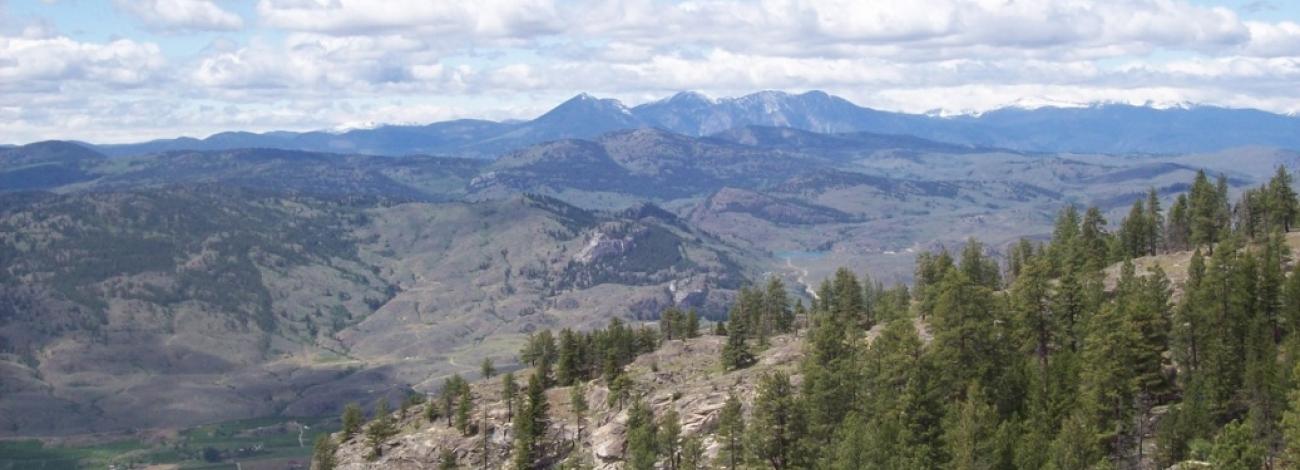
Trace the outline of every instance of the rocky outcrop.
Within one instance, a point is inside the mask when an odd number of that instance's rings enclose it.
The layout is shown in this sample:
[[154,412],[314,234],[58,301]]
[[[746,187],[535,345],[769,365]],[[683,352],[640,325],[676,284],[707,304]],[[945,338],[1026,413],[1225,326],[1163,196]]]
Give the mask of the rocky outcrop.
[[[721,411],[729,395],[734,393],[746,404],[753,398],[759,377],[775,370],[795,373],[802,349],[802,341],[789,335],[771,338],[771,345],[758,354],[759,363],[745,370],[723,372],[719,360],[725,337],[704,336],[687,340],[668,341],[655,352],[641,356],[625,370],[635,383],[633,395],[644,400],[658,417],[671,409],[678,413],[684,437],[701,435],[708,458],[716,457],[719,447],[713,438]],[[476,424],[486,429],[486,441],[483,434],[464,435],[449,426],[445,419],[434,422],[426,421],[417,410],[394,413],[402,432],[383,445],[380,456],[370,458],[371,450],[360,436],[342,444],[337,454],[340,470],[436,468],[443,450],[452,452],[463,467],[509,468],[509,453],[513,436],[508,413],[501,399],[499,379],[475,382],[470,387],[476,399]],[[584,385],[590,410],[580,424],[570,405],[570,387],[548,389],[551,423],[547,435],[547,462],[559,462],[569,458],[583,459],[598,469],[623,469],[628,414],[626,408],[608,401],[609,391],[599,379]],[[529,371],[516,371],[516,377],[526,377]],[[796,375],[791,378],[797,383],[801,378]]]

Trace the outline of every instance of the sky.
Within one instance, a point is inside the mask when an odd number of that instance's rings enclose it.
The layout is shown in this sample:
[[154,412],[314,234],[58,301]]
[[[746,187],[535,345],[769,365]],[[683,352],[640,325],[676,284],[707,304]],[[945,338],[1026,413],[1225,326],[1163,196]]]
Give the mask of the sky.
[[823,90],[871,108],[918,113],[965,114],[1008,106],[1073,106],[1107,102],[1168,106],[1202,104],[1300,114],[1300,2],[1292,0],[663,0],[0,0],[0,144],[64,138],[112,144],[185,135],[200,137],[223,131],[343,129],[385,123],[425,123],[456,118],[527,119],[582,91],[634,105],[690,89],[714,97],[732,97],[762,90]]

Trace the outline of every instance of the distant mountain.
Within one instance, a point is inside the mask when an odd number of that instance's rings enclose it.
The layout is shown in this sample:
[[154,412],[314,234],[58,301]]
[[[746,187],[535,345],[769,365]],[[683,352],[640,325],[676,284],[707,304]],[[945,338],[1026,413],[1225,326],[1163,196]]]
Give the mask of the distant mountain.
[[265,133],[233,132],[219,133],[204,139],[182,138],[158,140],[134,144],[100,145],[98,149],[110,156],[125,156],[183,150],[226,150],[242,148],[271,148],[291,150],[397,156],[402,155],[452,153],[456,149],[498,136],[502,133],[515,128],[517,124],[465,119],[441,122],[420,126],[382,126],[372,129],[358,129],[340,133],[318,131],[299,133],[282,131]]
[[0,148],[0,192],[30,190],[66,185],[92,179],[86,169],[106,159],[104,155],[83,145],[62,141],[44,141],[17,147]]
[[936,120],[928,131],[914,131],[905,133],[945,141],[1030,150],[1099,153],[1184,153],[1209,152],[1244,146],[1265,146],[1300,150],[1300,118],[1249,109],[1234,109],[1206,106],[1161,109],[1119,104],[1109,104],[1088,107],[1066,108],[1049,107],[1033,109],[1007,108],[978,115]]
[[640,105],[633,109],[634,113],[657,127],[688,135],[707,135],[739,127],[752,126],[787,127],[821,133],[838,133],[870,130],[875,132],[906,133],[896,131],[923,124],[930,119],[924,116],[878,111],[858,106],[844,99],[817,90],[797,95],[776,91],[764,91],[740,97],[711,100],[697,93],[687,92],[680,93],[669,99]]
[[517,121],[454,120],[419,126],[393,125],[342,132],[224,132],[202,139],[184,137],[133,144],[103,145],[95,147],[110,157],[180,150],[226,150],[238,148],[265,148],[391,156],[419,154],[490,158],[538,143],[567,138],[591,139],[612,131],[652,127],[692,136],[707,136],[749,126],[782,127],[827,134],[864,132],[888,135],[908,135],[957,145],[1004,148],[1023,151],[1093,153],[1176,153],[1209,152],[1244,146],[1259,146],[1300,149],[1300,118],[1254,110],[1198,106],[1166,109],[1114,104],[1079,107],[1005,108],[977,115],[946,117],[881,111],[863,107],[821,91],[793,94],[777,91],[764,91],[740,97],[713,99],[695,92],[681,92],[671,97],[629,108],[616,100],[579,94],[533,120]]

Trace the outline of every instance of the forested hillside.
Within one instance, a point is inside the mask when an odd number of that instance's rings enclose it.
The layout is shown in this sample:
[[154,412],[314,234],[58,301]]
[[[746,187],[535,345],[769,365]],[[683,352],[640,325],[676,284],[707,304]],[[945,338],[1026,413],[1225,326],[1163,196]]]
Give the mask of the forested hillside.
[[[1280,168],[1273,180],[1230,203],[1225,179],[1213,182],[1202,171],[1165,212],[1156,197],[1140,198],[1112,233],[1098,209],[1062,208],[1050,242],[1021,241],[1000,265],[973,239],[959,253],[931,252],[918,257],[915,285],[887,287],[842,269],[820,285],[807,308],[777,280],[739,292],[728,321],[700,329],[698,317],[671,309],[655,329],[630,330],[617,323],[594,333],[533,334],[520,356],[532,367],[517,373],[528,378],[522,393],[513,374],[472,384],[450,383],[422,416],[381,414],[365,426],[355,408],[344,433],[317,442],[319,468],[415,468],[434,464],[523,468],[945,468],[968,469],[1214,468],[1233,469],[1289,468],[1300,462],[1300,360],[1300,263],[1293,262],[1287,233],[1297,218],[1297,202],[1288,172]],[[1185,255],[1188,262],[1172,277],[1162,266]]]

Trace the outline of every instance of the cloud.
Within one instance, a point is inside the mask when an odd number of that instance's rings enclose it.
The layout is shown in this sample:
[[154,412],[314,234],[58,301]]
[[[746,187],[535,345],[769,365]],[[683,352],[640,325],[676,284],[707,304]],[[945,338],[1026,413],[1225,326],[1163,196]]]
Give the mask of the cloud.
[[448,39],[525,38],[560,33],[562,23],[551,0],[480,0],[472,2],[409,0],[391,0],[379,2],[360,0],[260,0],[257,7],[259,15],[267,24],[284,29],[342,35],[403,32],[429,36],[442,36]]
[[148,28],[165,31],[230,31],[242,29],[244,25],[243,17],[223,9],[210,0],[114,0],[115,5],[121,10],[127,12],[139,20]]
[[76,88],[116,88],[141,86],[157,78],[163,71],[166,63],[157,45],[122,39],[102,44],[79,42],[64,36],[48,37],[23,37],[0,37],[0,90],[11,92],[57,91]]
[[327,129],[348,122],[416,122],[452,117],[529,118],[579,91],[620,98],[632,104],[687,89],[728,97],[761,89],[826,90],[867,106],[904,111],[980,112],[1002,106],[1116,101],[1137,104],[1195,102],[1293,112],[1300,106],[1300,23],[1240,18],[1236,10],[1183,0],[937,0],[921,2],[866,0],[480,0],[473,2],[410,0],[257,0],[254,18],[241,18],[213,0],[114,0],[146,28],[178,35],[211,30],[246,28],[240,35],[225,35],[190,55],[164,60],[157,46],[136,39],[89,43],[63,36],[50,24],[8,24],[0,35],[0,135],[38,138],[103,136],[118,141],[185,133],[199,135],[228,129]]

